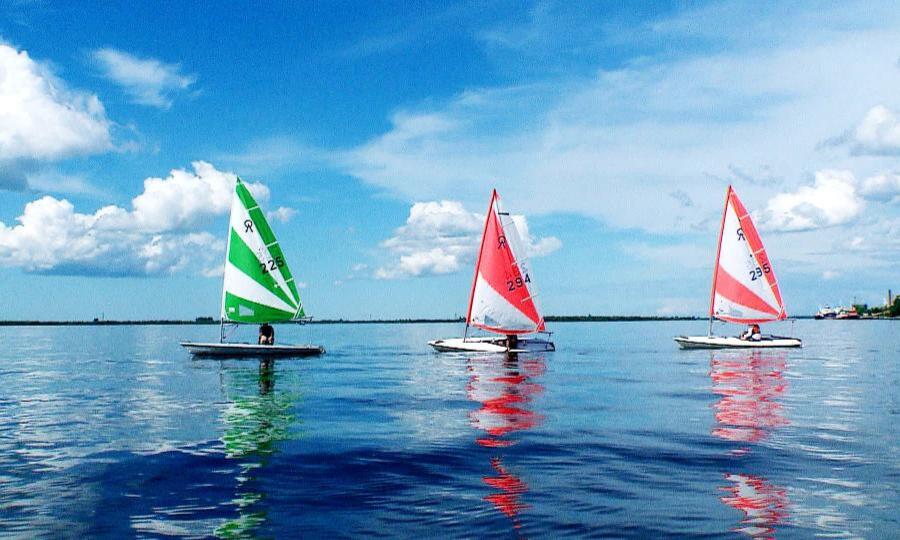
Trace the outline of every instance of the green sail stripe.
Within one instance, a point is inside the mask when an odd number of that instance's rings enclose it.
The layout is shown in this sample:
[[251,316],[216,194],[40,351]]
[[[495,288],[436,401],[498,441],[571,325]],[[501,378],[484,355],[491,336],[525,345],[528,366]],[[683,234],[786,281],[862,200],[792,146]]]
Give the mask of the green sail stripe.
[[[286,260],[279,244],[277,242],[268,247],[268,248],[271,255],[276,261],[279,256],[286,263],[279,268],[279,269],[294,299],[294,304],[296,305],[301,303],[299,293],[296,287],[295,283],[292,279],[292,275],[286,262]],[[254,222],[256,222],[255,216],[254,218]]]
[[[285,321],[293,320],[297,316],[292,312],[285,311],[254,302],[230,293],[226,291],[225,298],[225,318],[233,322],[254,323]],[[245,308],[242,314],[241,307]]]
[[301,302],[300,295],[295,283],[291,280],[293,276],[286,262],[286,259],[266,219],[264,214],[256,201],[239,177],[236,186],[236,192],[242,203],[256,226],[257,231],[266,246],[267,245],[272,258],[281,257],[285,264],[279,269],[294,299],[292,305],[299,305]]
[[258,204],[253,197],[240,178],[238,178],[235,186],[236,192],[246,210],[251,208],[258,207]]
[[236,231],[232,227],[229,247],[228,260],[231,264],[289,305],[295,308],[299,307],[297,302],[292,298],[277,283],[270,270],[264,273],[262,269],[263,264]]

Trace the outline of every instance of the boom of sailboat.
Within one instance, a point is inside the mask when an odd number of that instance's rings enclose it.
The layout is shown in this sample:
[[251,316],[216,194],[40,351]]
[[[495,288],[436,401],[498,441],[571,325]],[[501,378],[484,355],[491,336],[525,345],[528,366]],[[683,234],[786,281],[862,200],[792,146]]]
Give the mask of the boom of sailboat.
[[[226,341],[227,329],[238,324],[263,324],[303,320],[305,313],[296,282],[281,248],[261,208],[244,183],[238,177],[233,193],[224,267],[219,342],[181,342],[182,346],[196,356],[231,357],[289,357],[318,355],[325,352],[322,346],[263,343],[235,343]],[[427,343],[438,352],[493,353],[547,352],[556,350],[539,307],[534,277],[514,220],[502,207],[500,196],[493,189],[486,215],[470,293],[463,337],[431,340]],[[749,333],[741,337],[713,336],[712,331],[713,320],[744,324],[753,324],[783,320],[787,314],[772,264],[749,214],[733,189],[729,185],[721,223],[712,280],[709,317],[709,333],[705,336],[680,336],[673,338],[683,349],[800,347],[802,343],[798,338]],[[480,335],[469,335],[472,329],[482,331]]]

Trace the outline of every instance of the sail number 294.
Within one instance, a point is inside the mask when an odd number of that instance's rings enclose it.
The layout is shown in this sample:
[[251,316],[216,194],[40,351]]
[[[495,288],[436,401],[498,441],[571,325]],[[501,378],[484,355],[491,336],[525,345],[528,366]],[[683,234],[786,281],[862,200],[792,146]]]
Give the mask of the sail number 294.
[[506,282],[509,292],[515,291],[517,289],[525,286],[525,284],[531,282],[529,275],[527,273],[522,277],[517,277],[513,280],[507,280]]
[[283,267],[285,263],[282,257],[278,256],[273,259],[270,259],[264,263],[259,263],[260,269],[263,274],[267,274],[268,272],[273,271],[277,268]]

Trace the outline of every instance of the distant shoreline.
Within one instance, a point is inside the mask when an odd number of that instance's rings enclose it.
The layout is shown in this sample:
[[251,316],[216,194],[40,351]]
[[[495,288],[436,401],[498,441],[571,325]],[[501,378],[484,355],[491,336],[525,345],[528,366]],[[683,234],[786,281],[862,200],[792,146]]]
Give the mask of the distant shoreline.
[[[201,317],[194,320],[86,320],[62,321],[10,320],[0,320],[0,326],[112,326],[135,325],[218,325],[219,321],[214,319]],[[635,322],[658,321],[688,321],[707,320],[707,317],[691,316],[628,316],[606,315],[575,315],[571,316],[549,316],[545,318],[546,322],[560,323],[573,322]],[[445,323],[464,323],[464,318],[419,318],[415,319],[326,319],[279,323],[282,324],[422,324]],[[813,319],[813,316],[799,316],[792,319]],[[884,320],[872,318],[858,320]]]

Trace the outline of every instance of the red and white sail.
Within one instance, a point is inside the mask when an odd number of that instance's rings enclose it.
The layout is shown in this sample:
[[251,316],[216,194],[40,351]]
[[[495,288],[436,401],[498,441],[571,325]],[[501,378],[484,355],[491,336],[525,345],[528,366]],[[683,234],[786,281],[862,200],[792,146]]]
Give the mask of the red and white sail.
[[539,311],[534,293],[532,278],[524,253],[519,235],[511,216],[501,211],[499,195],[493,191],[487,215],[473,283],[467,318],[468,324],[496,333],[507,334],[522,334],[545,330],[544,320]]
[[714,272],[710,313],[713,318],[736,323],[758,323],[785,319],[787,316],[774,272],[759,235],[746,209],[737,196],[733,189],[729,186],[722,223]]

